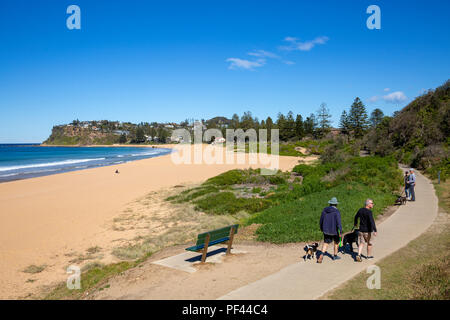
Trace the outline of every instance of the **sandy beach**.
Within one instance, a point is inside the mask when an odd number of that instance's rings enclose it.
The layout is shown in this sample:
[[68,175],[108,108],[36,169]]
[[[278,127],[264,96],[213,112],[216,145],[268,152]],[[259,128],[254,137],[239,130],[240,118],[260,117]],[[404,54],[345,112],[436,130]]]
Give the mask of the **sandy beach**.
[[[23,297],[44,286],[63,281],[67,278],[66,269],[71,256],[82,253],[91,247],[110,248],[114,242],[119,240],[117,234],[108,229],[108,223],[122,212],[130,202],[150,192],[182,184],[189,184],[202,182],[208,178],[234,168],[262,167],[259,165],[248,165],[248,154],[244,164],[174,164],[170,154],[159,157],[135,161],[114,166],[109,166],[3,183],[0,186],[0,298],[14,298]],[[298,158],[279,156],[279,169],[284,170],[290,169],[298,163]],[[30,265],[45,266],[45,270],[36,275],[22,271]],[[113,173],[117,168],[120,174]],[[175,147],[173,145],[158,147]]]

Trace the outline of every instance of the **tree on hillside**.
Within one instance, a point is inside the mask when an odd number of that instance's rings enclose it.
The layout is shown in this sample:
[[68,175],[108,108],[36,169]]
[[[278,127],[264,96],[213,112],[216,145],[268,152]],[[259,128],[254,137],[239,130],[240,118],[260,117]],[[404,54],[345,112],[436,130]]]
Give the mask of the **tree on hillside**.
[[167,139],[169,136],[169,135],[168,131],[163,128],[164,127],[159,127],[157,132],[157,136],[158,136],[160,142],[165,143]]
[[308,116],[304,122],[304,126],[305,134],[308,135],[315,136],[316,132],[317,125],[317,121],[315,116],[312,112],[309,117]]
[[350,134],[351,126],[350,122],[349,117],[346,111],[344,110],[341,115],[339,127],[341,129],[341,133],[347,136],[347,138]]
[[280,111],[277,116],[276,126],[279,130],[279,139],[282,141],[287,141],[288,137],[287,136],[286,129],[287,127],[286,118]]
[[331,125],[331,120],[330,122],[331,115],[328,108],[327,107],[326,103],[322,103],[319,108],[317,112],[318,134],[319,138],[324,136],[330,131]]
[[378,108],[377,108],[373,110],[371,114],[370,121],[372,127],[376,127],[379,123],[380,124],[384,117],[384,114],[382,110]]
[[264,120],[261,120],[260,127],[262,129],[266,129],[266,124]]
[[349,115],[349,119],[350,125],[355,137],[359,138],[363,136],[368,126],[368,117],[366,109],[359,97],[356,97],[350,109]]
[[271,130],[275,128],[274,127],[273,121],[270,116],[268,117],[267,118],[265,124],[266,125],[267,133],[267,137],[268,141],[271,141]]
[[295,135],[299,141],[300,140],[304,137],[305,134],[304,129],[304,125],[302,117],[300,114],[297,114],[295,122]]
[[233,115],[231,121],[231,128],[234,129],[238,129],[240,125],[239,117],[236,113],[234,114]]
[[142,143],[146,141],[146,140],[143,128],[139,127],[138,127],[135,134],[135,139],[133,140],[137,143]]
[[127,142],[127,138],[125,133],[121,134],[121,135],[119,139],[119,143],[125,143]]
[[255,127],[255,124],[252,115],[253,114],[249,111],[246,112],[245,111],[242,117],[241,116],[240,126],[244,131]]
[[295,122],[294,118],[293,113],[292,111],[289,111],[287,115],[285,125],[285,129],[284,127],[285,133],[284,133],[286,140],[287,140],[291,139],[295,137]]

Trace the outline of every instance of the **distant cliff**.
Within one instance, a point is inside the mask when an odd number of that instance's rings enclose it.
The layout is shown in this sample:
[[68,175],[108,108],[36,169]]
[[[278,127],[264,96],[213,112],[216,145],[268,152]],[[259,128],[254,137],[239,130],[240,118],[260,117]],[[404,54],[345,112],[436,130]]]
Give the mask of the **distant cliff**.
[[113,132],[104,132],[89,127],[85,127],[69,125],[62,125],[58,126],[54,126],[51,134],[48,139],[43,142],[43,144],[50,145],[107,145],[121,142],[120,141],[121,135]]
[[118,143],[123,144],[130,143],[134,144],[149,143],[165,143],[171,141],[171,133],[178,125],[174,123],[147,123],[142,122],[138,124],[127,122],[111,121],[107,120],[93,121],[83,121],[75,120],[69,124],[59,125],[53,127],[51,135],[43,144],[50,145],[109,145]]

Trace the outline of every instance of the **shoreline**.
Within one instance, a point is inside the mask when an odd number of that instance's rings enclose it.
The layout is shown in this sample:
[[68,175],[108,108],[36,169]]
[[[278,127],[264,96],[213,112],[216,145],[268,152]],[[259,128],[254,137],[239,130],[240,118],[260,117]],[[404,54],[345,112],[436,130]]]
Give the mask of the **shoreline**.
[[[7,175],[0,175],[0,184],[9,182],[59,174],[68,172],[84,170],[108,166],[114,166],[123,163],[162,156],[166,154],[170,154],[175,149],[172,147],[149,147],[135,145],[118,147],[114,146],[98,145],[100,146],[65,146],[68,148],[93,148],[91,149],[98,147],[97,151],[101,153],[90,157],[102,157],[103,161],[99,162],[92,162],[94,160],[100,160],[102,159],[88,159],[90,155],[86,155],[87,159],[80,159],[76,157],[67,156],[62,152],[63,158],[48,158],[46,162],[40,162],[20,164],[11,167],[10,171],[6,170]],[[121,148],[129,147],[129,150],[133,149],[137,151],[131,151],[132,152],[138,152],[136,148],[141,148],[142,155],[134,154],[130,157],[125,154],[119,156],[121,161],[115,161],[106,150],[103,152],[102,148],[109,148],[112,150],[126,150]],[[36,147],[44,147],[49,148],[54,147],[61,148],[61,146],[36,145],[32,145],[32,150]],[[152,149],[156,151],[150,151],[157,154],[146,154],[144,149]],[[80,165],[80,161],[86,163],[85,165]],[[35,170],[30,172],[30,168]],[[89,163],[85,161],[92,160]],[[20,147],[16,149],[20,150]]]
[[[97,247],[106,249],[118,244],[127,234],[123,231],[110,229],[111,221],[118,218],[138,199],[162,189],[179,185],[203,182],[209,178],[232,169],[265,167],[261,165],[249,165],[247,154],[245,163],[223,164],[174,164],[169,153],[158,157],[144,159],[116,165],[121,174],[115,174],[110,165],[106,166],[8,182],[0,184],[0,258],[0,298],[17,298],[51,283],[63,281],[67,278],[66,267],[73,257],[86,255],[87,249]],[[298,163],[299,158],[279,156],[279,166],[280,170],[289,170]],[[22,271],[32,265],[39,266],[46,265],[45,271],[35,274],[26,273]],[[112,257],[108,251],[105,256],[106,262]],[[132,237],[135,230],[127,236]]]
[[36,146],[41,147],[65,147],[72,148],[87,147],[91,148],[92,147],[133,147],[152,148],[173,148],[178,144],[166,144],[150,145],[130,144],[129,145],[123,144],[102,145],[51,145],[45,144],[41,143],[43,144],[36,144]]

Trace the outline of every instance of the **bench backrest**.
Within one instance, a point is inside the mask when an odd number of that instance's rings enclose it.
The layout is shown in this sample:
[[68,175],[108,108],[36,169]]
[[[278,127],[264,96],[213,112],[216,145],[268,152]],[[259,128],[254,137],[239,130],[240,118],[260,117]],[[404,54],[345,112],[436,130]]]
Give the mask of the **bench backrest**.
[[209,234],[210,236],[210,242],[221,239],[222,238],[229,237],[231,228],[234,227],[234,234],[236,234],[238,229],[238,224],[234,225],[231,225],[226,227],[203,233],[199,234],[198,236],[196,245],[198,246],[199,245],[204,244],[207,235]]

